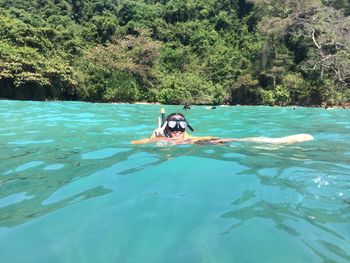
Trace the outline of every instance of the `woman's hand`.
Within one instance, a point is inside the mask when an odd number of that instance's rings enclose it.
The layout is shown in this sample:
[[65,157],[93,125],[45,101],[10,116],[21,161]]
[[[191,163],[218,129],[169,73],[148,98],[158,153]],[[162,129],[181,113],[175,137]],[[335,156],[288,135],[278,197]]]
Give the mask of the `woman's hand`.
[[159,117],[158,120],[158,128],[153,131],[151,138],[162,137],[166,136],[165,135],[164,131],[167,124],[167,122],[166,120],[162,127],[161,125],[161,121]]

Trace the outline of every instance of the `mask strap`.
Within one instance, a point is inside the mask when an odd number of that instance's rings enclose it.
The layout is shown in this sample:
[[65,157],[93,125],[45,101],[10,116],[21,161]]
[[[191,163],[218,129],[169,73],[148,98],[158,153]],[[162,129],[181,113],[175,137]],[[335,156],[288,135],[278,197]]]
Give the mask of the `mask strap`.
[[186,119],[183,120],[185,120],[187,124],[189,129],[193,132],[194,130],[191,125],[190,125]]

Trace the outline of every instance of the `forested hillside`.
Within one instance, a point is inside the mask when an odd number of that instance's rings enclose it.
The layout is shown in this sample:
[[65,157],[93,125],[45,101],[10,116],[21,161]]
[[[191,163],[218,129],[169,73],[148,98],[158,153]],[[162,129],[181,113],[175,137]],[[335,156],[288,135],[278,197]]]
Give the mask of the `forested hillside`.
[[79,100],[109,102],[131,102],[142,101],[172,104],[251,104],[284,105],[294,104],[307,105],[317,105],[323,102],[338,104],[350,101],[350,5],[348,0],[138,0],[0,0],[0,97],[12,99],[56,100]]

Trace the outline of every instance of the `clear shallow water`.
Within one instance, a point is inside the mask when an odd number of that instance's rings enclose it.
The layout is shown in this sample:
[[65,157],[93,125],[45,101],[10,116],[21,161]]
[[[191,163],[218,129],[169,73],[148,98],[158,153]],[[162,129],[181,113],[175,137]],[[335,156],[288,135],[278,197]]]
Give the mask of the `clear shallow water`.
[[[120,105],[71,102],[36,102],[0,101],[0,262],[292,262],[350,262],[350,110],[336,110],[264,107],[219,107],[215,110],[209,110],[204,107],[194,107],[185,114],[195,130],[195,136],[241,137],[258,136],[280,137],[300,133],[311,133],[316,141],[282,146],[248,143],[233,143],[225,145],[181,145],[177,146],[133,145],[129,141],[149,136],[156,124],[161,105]],[[164,106],[167,112],[182,111],[181,106]]]

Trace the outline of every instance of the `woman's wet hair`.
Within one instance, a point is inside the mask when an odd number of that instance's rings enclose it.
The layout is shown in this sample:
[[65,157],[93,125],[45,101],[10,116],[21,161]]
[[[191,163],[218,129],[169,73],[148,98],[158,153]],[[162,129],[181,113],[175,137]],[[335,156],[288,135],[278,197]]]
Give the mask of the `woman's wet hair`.
[[170,120],[172,117],[177,116],[181,116],[185,121],[185,118],[183,114],[179,113],[171,113],[171,114],[167,116],[166,120]]

